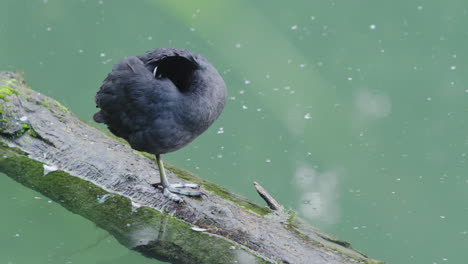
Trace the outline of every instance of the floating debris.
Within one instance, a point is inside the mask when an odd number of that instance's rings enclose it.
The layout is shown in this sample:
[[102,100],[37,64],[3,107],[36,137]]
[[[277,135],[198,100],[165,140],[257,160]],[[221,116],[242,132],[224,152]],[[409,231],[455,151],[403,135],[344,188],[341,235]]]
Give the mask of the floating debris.
[[190,228],[192,229],[192,230],[200,232],[204,232],[208,230],[203,228],[202,228],[194,226]]
[[139,208],[142,206],[142,205],[133,201],[131,201],[132,208],[132,212],[134,212]]
[[114,195],[110,194],[106,194],[102,195],[97,195],[97,199],[98,203],[102,204],[103,203],[110,198],[114,197]]
[[43,167],[44,171],[43,172],[43,176],[47,176],[46,175],[59,169],[60,169],[60,166],[59,165],[55,165],[49,166],[44,164]]

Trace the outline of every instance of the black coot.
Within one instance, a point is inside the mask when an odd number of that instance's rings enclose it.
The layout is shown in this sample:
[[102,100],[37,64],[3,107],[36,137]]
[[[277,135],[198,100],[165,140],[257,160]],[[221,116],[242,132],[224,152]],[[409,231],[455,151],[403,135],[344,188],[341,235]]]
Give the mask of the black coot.
[[104,81],[95,98],[96,105],[101,110],[94,115],[94,120],[99,123],[105,123],[113,134],[128,141],[132,148],[137,150],[155,154],[160,173],[162,186],[166,197],[178,202],[184,201],[176,193],[185,195],[200,196],[201,192],[194,190],[200,186],[193,184],[169,184],[164,170],[161,154],[175,151],[187,145],[203,132],[216,120],[223,110],[226,99],[227,91],[225,83],[215,68],[203,57],[187,50],[171,48],[159,48],[142,55],[127,57],[115,65]]

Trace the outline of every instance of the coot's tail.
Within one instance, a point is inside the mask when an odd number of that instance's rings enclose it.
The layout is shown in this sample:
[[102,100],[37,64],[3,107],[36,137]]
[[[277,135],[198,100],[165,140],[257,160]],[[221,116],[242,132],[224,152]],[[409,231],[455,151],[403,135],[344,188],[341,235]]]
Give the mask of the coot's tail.
[[101,111],[98,112],[93,115],[93,117],[94,121],[98,123],[105,123],[105,120],[104,119]]

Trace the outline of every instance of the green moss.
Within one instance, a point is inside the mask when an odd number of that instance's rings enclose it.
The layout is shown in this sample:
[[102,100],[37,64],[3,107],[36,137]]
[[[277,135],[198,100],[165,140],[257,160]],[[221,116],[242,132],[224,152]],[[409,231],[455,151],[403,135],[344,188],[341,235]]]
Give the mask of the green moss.
[[9,100],[5,97],[15,94],[19,94],[19,92],[8,86],[0,86],[0,99],[2,99],[6,101]]
[[49,100],[45,99],[44,99],[41,105],[42,106],[43,106],[48,109],[50,109],[50,105]]
[[[205,189],[214,193],[247,209],[250,211],[263,216],[267,214],[271,213],[271,211],[267,206],[263,207],[245,198],[238,195],[234,194],[225,188],[207,181],[185,170],[176,167],[170,164],[165,162],[164,164],[166,169],[174,173],[179,177],[190,182],[198,184],[204,187]],[[101,127],[96,127],[93,123],[92,126],[101,131],[111,138],[115,139],[123,144],[128,145],[128,144],[124,139],[117,137],[109,132],[108,130],[102,130]],[[151,160],[155,162],[155,156],[144,152],[138,152],[137,152]]]
[[10,147],[7,143],[1,140],[0,141],[0,156],[19,155],[27,155],[29,154],[23,151],[18,148],[14,147]]
[[57,109],[62,112],[65,113],[70,113],[70,112],[67,108],[57,101],[53,99],[49,98],[44,98],[40,104],[42,106],[48,109],[52,110]]
[[53,99],[52,99],[55,104],[61,111],[65,113],[69,113],[70,111],[64,106],[59,102]]
[[[57,202],[69,210],[91,220],[117,238],[119,242],[128,247],[136,250],[147,256],[169,261],[173,263],[233,263],[239,254],[243,254],[252,259],[251,263],[269,263],[264,260],[248,253],[231,242],[225,239],[192,230],[191,225],[148,207],[141,207],[134,211],[129,199],[117,194],[111,194],[96,185],[62,171],[56,171],[43,176],[43,164],[23,156],[14,156],[6,158],[0,158],[0,171],[8,175],[20,183],[37,191]],[[153,234],[155,239],[143,245],[140,241],[141,236],[151,237]],[[106,200],[98,199],[104,195],[109,195]],[[237,249],[232,249],[233,245]]]
[[195,175],[185,170],[180,169],[170,164],[165,163],[166,168],[177,175],[179,177],[190,182],[198,184],[203,186],[207,190],[212,192],[225,199],[233,202],[245,208],[246,209],[263,216],[271,212],[271,210],[265,206],[265,208],[245,198],[238,195],[234,194],[225,188],[215,184],[202,179]]

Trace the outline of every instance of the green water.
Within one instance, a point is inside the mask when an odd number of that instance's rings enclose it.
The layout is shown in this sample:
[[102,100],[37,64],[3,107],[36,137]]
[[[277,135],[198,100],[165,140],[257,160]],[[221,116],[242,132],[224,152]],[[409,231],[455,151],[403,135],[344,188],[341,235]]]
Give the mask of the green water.
[[[221,72],[227,83],[230,95],[225,111],[213,127],[188,147],[166,157],[168,161],[261,203],[251,184],[255,179],[282,203],[322,230],[349,241],[359,250],[390,263],[445,263],[464,264],[468,256],[468,86],[468,1],[406,0],[384,1],[358,0],[275,1],[45,1],[3,0],[0,4],[0,70],[24,70],[28,83],[35,89],[60,101],[80,117],[88,122],[95,111],[93,97],[101,82],[114,63],[125,56],[139,54],[156,47],[171,46],[191,49],[206,56]],[[81,217],[72,214],[43,197],[0,175],[0,207],[5,208],[0,219],[0,263],[160,263],[143,257],[121,246],[109,235]]]

